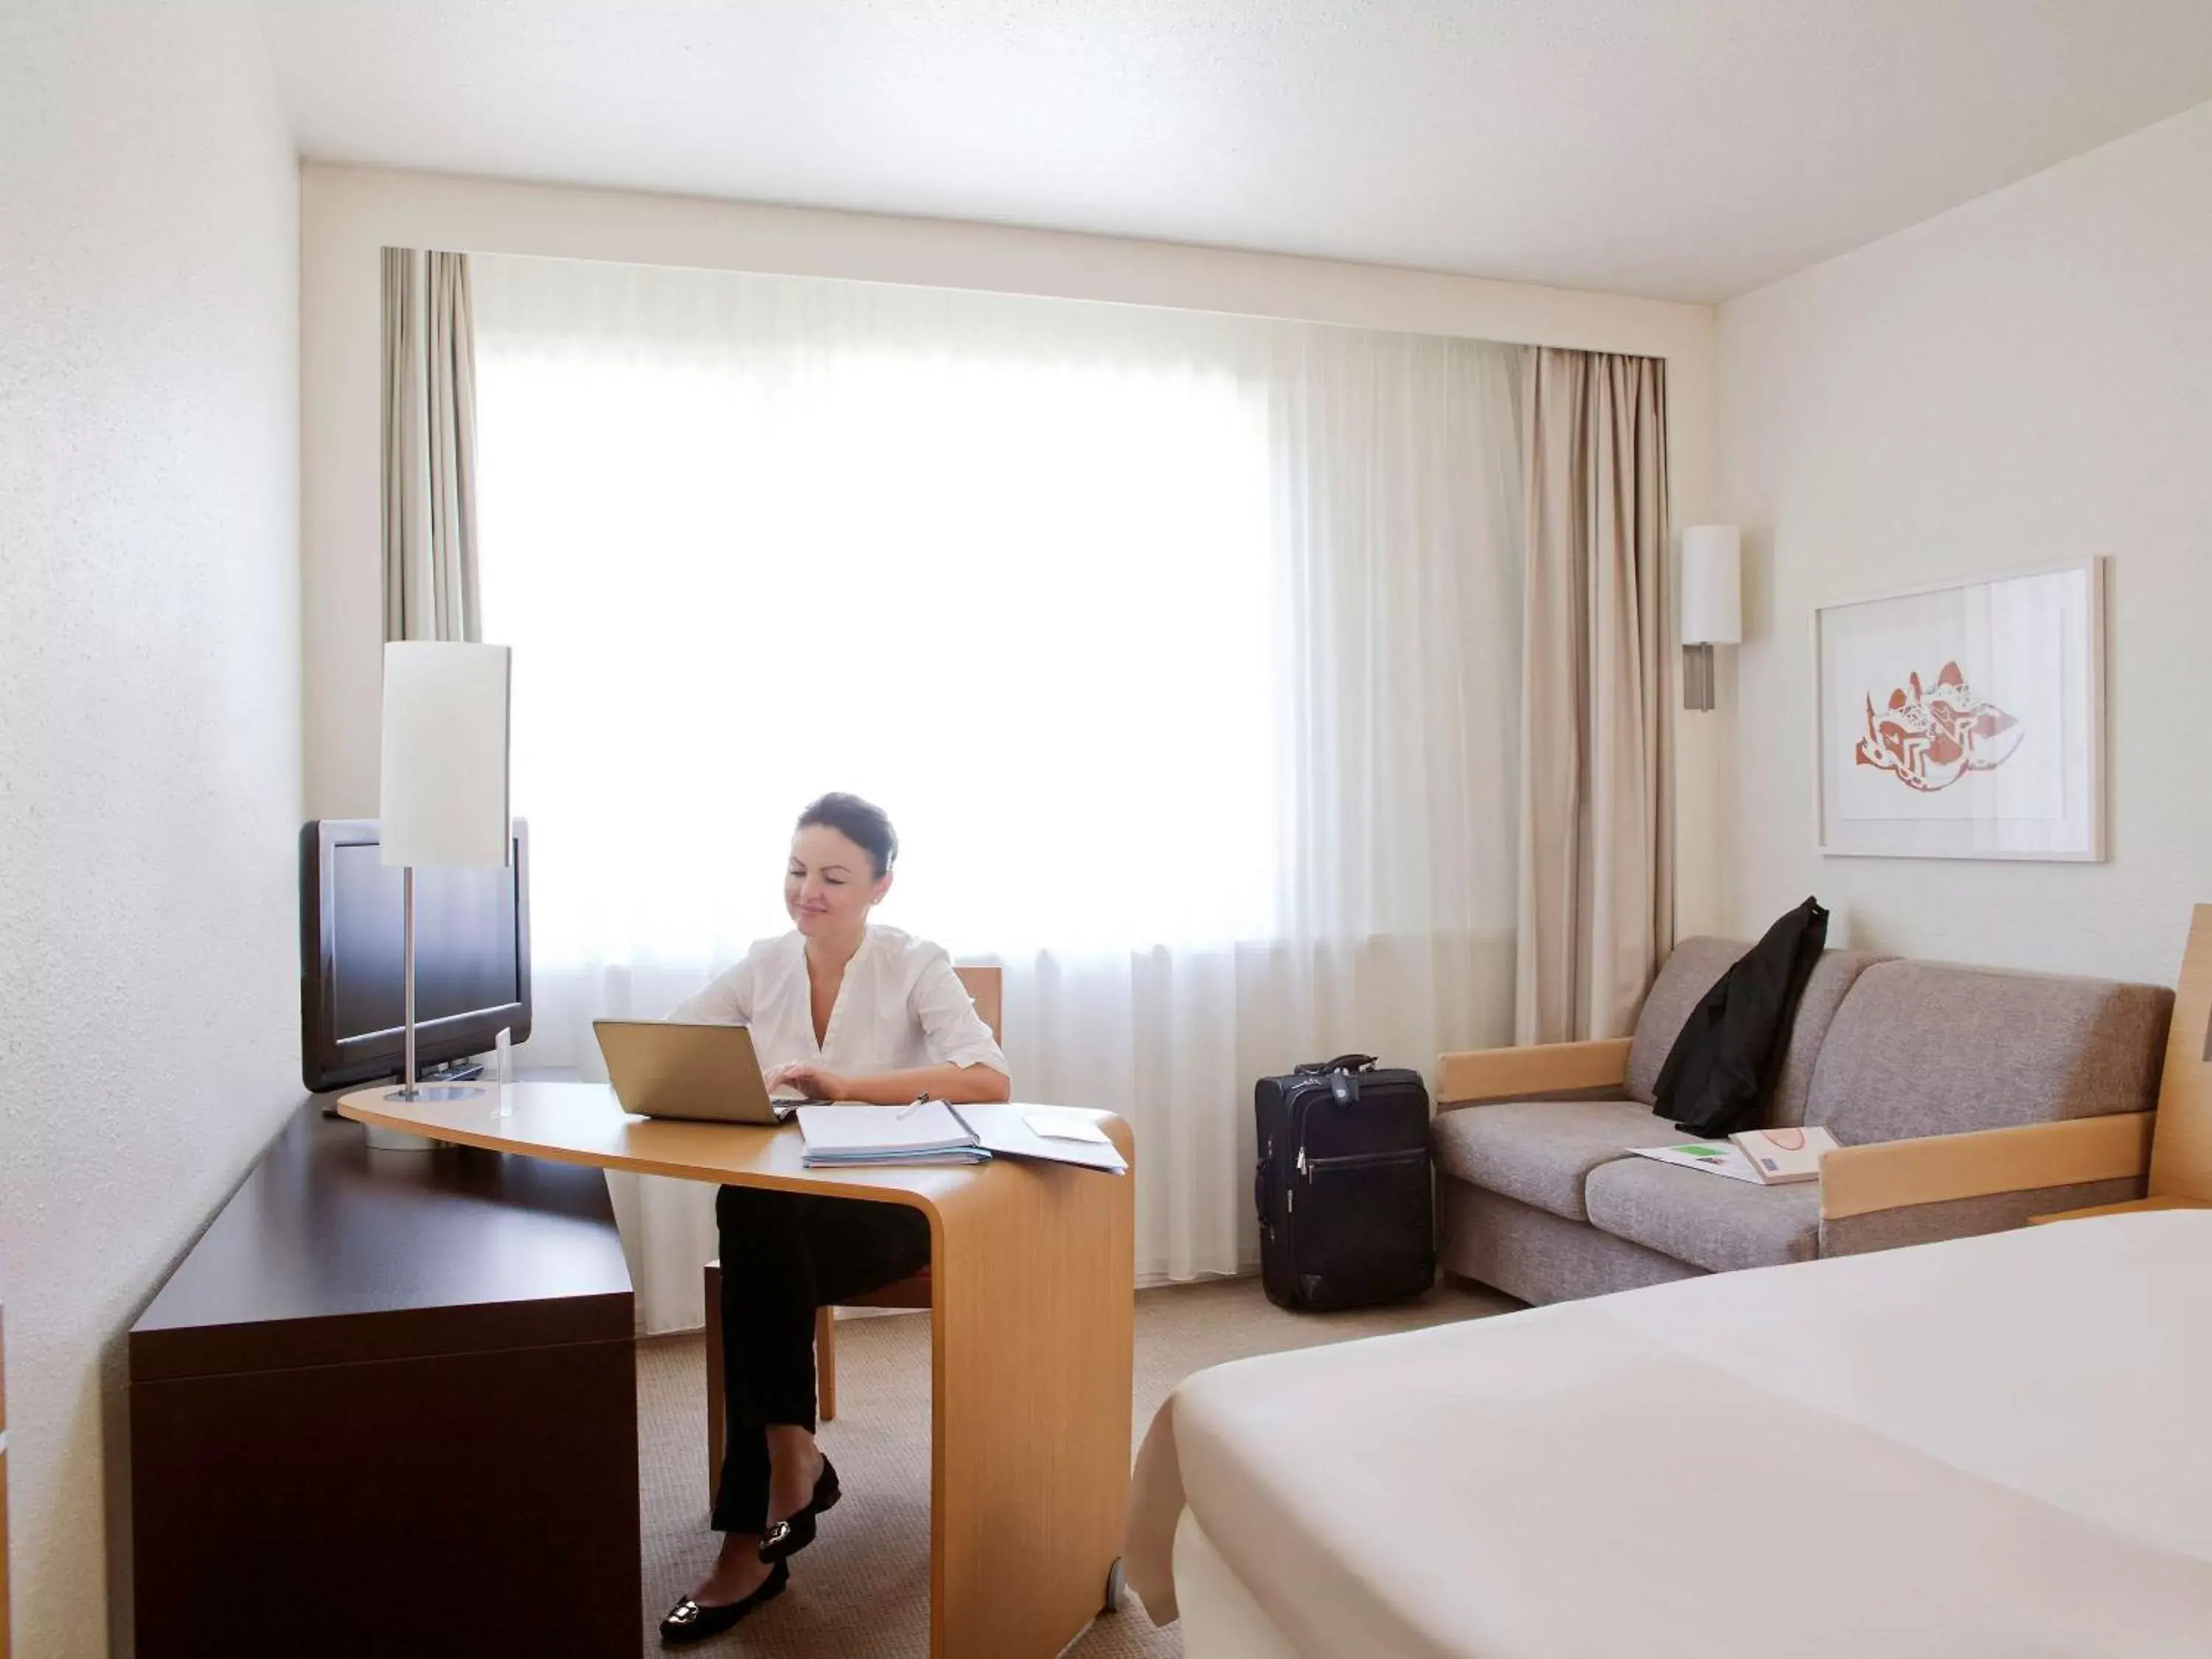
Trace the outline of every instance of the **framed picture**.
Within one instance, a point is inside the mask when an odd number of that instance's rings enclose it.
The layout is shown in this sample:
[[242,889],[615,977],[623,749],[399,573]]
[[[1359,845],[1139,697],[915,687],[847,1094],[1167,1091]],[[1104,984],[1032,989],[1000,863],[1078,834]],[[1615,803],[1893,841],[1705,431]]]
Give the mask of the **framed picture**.
[[2051,569],[1970,580],[1820,608],[1814,613],[1818,848],[1823,854],[2091,860],[2104,859],[2104,560],[2100,556]]

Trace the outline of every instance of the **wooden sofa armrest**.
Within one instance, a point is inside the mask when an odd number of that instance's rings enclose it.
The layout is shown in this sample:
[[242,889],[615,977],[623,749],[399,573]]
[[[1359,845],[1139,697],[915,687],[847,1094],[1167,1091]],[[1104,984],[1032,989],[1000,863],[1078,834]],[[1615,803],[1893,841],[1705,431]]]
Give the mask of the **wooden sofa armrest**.
[[1437,1102],[1439,1106],[1529,1097],[1556,1091],[1595,1088],[1624,1084],[1631,1039],[1619,1038],[1448,1053],[1438,1058]]
[[1841,1147],[1821,1158],[1820,1179],[1821,1217],[1829,1221],[1901,1207],[2108,1180],[2139,1178],[2148,1171],[2154,1113],[2139,1113],[2081,1118],[2046,1123]]

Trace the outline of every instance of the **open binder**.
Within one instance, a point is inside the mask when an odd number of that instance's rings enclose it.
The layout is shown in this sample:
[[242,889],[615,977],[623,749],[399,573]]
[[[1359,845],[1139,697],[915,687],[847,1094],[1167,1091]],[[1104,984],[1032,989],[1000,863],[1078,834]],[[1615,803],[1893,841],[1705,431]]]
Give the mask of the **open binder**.
[[1127,1173],[1127,1161],[1087,1115],[1061,1108],[1012,1104],[952,1106],[941,1101],[922,1101],[905,1108],[836,1103],[801,1105],[796,1115],[806,1145],[803,1161],[808,1168],[984,1163],[995,1156],[1056,1162],[1116,1174]]

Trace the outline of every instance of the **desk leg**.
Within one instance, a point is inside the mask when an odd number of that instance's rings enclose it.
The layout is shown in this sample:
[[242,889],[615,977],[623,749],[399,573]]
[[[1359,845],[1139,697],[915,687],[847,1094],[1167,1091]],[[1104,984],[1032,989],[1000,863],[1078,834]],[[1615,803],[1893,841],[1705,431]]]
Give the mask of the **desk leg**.
[[[1133,1177],[1010,1161],[933,1211],[934,1263],[932,1632],[933,1659],[1050,1659],[1101,1609],[1120,1550],[1130,1468],[1133,1323]],[[1109,1124],[1126,1157],[1132,1152],[1126,1125]]]

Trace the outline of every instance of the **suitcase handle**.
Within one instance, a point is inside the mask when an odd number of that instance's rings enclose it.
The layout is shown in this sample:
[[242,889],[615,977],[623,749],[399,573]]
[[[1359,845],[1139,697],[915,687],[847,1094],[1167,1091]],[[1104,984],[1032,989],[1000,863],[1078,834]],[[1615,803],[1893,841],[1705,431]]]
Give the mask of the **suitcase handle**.
[[1364,1071],[1376,1064],[1377,1056],[1361,1053],[1346,1053],[1325,1061],[1299,1064],[1294,1069],[1296,1073],[1311,1075],[1340,1072]]

